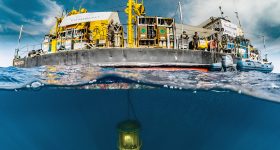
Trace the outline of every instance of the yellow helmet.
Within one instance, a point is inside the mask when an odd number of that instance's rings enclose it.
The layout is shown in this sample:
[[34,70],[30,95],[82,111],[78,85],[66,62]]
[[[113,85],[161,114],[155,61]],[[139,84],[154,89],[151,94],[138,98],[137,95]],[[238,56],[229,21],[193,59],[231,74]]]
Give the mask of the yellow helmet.
[[143,4],[138,3],[134,5],[134,10],[136,14],[136,15],[141,16],[145,15],[145,8]]
[[79,13],[77,10],[73,9],[69,14],[70,15],[75,15]]
[[83,8],[81,8],[80,11],[80,13],[87,13],[88,12],[87,9]]

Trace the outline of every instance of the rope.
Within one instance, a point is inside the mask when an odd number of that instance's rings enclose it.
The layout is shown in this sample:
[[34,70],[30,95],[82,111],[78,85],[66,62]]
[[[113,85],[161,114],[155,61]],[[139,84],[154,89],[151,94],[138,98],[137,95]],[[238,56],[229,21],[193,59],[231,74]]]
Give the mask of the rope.
[[[34,39],[36,38],[29,34],[25,34],[21,36],[26,37],[25,35],[26,35],[30,38],[35,42],[37,43],[41,43],[42,42],[36,39]],[[22,39],[23,39],[23,38],[22,37]]]
[[108,8],[109,10],[119,8],[126,8],[128,6],[124,5],[117,5],[119,6],[111,7]]
[[128,89],[127,94],[127,117],[130,118],[130,92]]
[[177,7],[175,11],[173,16],[170,18],[175,18],[176,15],[177,17],[179,6],[178,4]]
[[[127,111],[127,116],[130,120],[130,117],[132,117],[132,119],[138,120],[136,114],[134,106],[131,99],[131,95],[130,90],[127,90],[127,108],[128,106]],[[130,114],[130,109],[131,111],[132,114]],[[133,116],[130,116],[131,115]]]

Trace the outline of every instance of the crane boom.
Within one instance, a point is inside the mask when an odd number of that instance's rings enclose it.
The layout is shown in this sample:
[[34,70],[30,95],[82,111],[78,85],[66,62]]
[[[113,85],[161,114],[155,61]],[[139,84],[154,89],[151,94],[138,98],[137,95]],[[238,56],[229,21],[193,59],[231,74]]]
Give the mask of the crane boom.
[[141,16],[145,15],[144,1],[142,0],[142,2],[140,3],[138,3],[138,0],[135,3],[135,0],[128,0],[127,5],[127,9],[126,7],[125,12],[128,16],[127,25],[127,40],[128,46],[129,48],[133,48],[135,46],[134,37],[134,21],[136,17],[137,16]]

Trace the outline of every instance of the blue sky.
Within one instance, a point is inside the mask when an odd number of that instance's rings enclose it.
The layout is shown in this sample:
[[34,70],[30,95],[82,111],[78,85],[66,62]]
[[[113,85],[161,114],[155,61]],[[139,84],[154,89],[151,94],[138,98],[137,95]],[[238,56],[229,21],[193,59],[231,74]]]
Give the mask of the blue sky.
[[[121,11],[125,8],[126,2],[125,0],[26,0],[22,1],[18,0],[0,0],[0,66],[7,66],[11,65],[14,50],[17,46],[17,38],[20,25],[24,25],[24,31],[22,43],[22,47],[27,44],[31,45],[40,43],[42,41],[43,35],[47,33],[55,22],[54,17],[60,15],[63,10],[70,10],[74,7],[78,8],[80,6],[87,8],[90,12],[107,11],[120,11],[120,16],[123,23],[126,23],[126,15]],[[234,22],[237,22],[233,12],[238,11],[240,16],[242,25],[244,28],[247,36],[253,40],[254,44],[261,48],[262,46],[262,39],[256,35],[265,35],[267,40],[267,52],[271,61],[273,61],[276,66],[275,72],[280,72],[280,19],[278,15],[280,11],[280,2],[277,0],[224,0],[181,0],[183,4],[184,18],[184,23],[192,25],[197,25],[212,16],[218,16],[219,14],[218,6],[221,5],[223,8],[226,16]],[[178,0],[144,0],[147,12],[148,15],[173,17],[176,13],[176,11]]]

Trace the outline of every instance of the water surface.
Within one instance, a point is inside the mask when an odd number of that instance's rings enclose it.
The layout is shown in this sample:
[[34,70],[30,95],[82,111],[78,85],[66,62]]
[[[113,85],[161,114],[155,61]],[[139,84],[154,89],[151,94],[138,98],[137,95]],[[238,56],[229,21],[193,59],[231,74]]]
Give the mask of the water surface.
[[[280,149],[280,120],[278,116],[280,112],[279,95],[280,76],[276,74],[264,74],[256,72],[244,73],[239,72],[219,73],[205,73],[193,71],[168,71],[94,68],[86,66],[67,67],[51,66],[30,69],[6,68],[0,68],[0,150],[47,150],[51,149],[58,150],[64,149],[73,150],[102,150],[117,149],[117,133],[116,126],[119,122],[129,118],[136,119],[141,123],[141,137],[143,144],[142,149],[156,149],[167,150],[174,149],[213,150],[245,150],[252,149],[257,150]],[[130,99],[135,113],[135,117],[127,115],[128,98]]]

